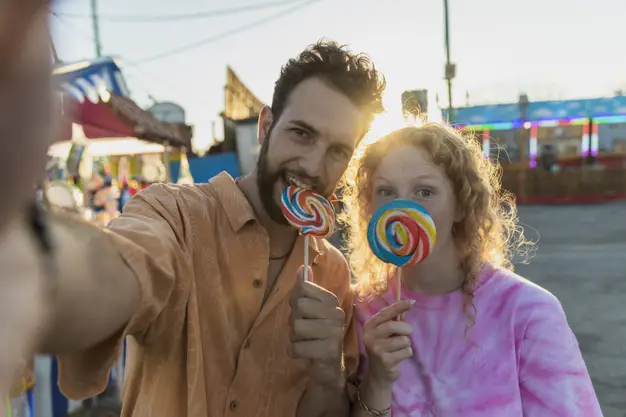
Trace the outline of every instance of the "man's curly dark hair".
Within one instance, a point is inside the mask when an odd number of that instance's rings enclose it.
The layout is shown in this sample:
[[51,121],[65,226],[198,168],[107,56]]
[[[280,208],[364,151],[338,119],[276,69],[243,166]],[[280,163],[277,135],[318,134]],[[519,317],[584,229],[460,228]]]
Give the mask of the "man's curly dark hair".
[[367,114],[367,125],[364,130],[367,131],[375,115],[383,112],[382,96],[386,86],[385,77],[376,70],[369,56],[361,53],[354,53],[345,46],[332,41],[319,41],[302,51],[297,58],[291,59],[282,67],[280,76],[276,82],[271,107],[275,122],[279,119],[287,103],[290,94],[300,82],[312,77],[319,77],[350,99],[353,103]]

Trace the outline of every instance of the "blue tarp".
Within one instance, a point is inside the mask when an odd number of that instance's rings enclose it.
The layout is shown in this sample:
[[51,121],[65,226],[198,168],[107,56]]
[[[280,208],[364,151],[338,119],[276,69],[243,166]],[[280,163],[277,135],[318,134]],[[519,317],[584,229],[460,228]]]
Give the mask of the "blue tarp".
[[[237,178],[240,174],[238,159],[235,152],[225,153],[210,155],[200,158],[189,159],[189,164],[191,173],[196,183],[202,183],[206,182],[211,178],[223,171],[228,172],[233,178]],[[170,164],[172,175],[172,182],[177,182],[179,174],[180,162],[176,161]]]

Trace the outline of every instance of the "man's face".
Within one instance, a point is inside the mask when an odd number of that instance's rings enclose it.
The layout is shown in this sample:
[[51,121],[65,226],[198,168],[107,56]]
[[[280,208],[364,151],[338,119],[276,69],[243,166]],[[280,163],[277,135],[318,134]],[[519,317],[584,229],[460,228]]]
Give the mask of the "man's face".
[[287,224],[280,210],[280,202],[282,193],[289,184],[311,189],[325,196],[331,195],[345,171],[354,151],[355,146],[364,134],[365,114],[345,96],[318,78],[309,78],[297,85],[290,95],[283,112],[278,121],[272,119],[271,111],[266,108],[262,113],[259,123],[259,137],[261,149],[257,165],[257,183],[264,208],[272,220],[281,224]]

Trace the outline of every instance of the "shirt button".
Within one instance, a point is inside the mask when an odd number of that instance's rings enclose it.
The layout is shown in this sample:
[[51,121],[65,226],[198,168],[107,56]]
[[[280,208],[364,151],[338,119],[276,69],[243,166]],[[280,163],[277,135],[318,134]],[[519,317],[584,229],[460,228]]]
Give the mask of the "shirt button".
[[232,400],[234,401],[231,401],[230,406],[229,405],[230,410],[234,412],[238,407],[238,402],[236,400]]
[[262,286],[262,281],[259,279],[255,279],[253,282],[253,286],[256,288],[261,288]]

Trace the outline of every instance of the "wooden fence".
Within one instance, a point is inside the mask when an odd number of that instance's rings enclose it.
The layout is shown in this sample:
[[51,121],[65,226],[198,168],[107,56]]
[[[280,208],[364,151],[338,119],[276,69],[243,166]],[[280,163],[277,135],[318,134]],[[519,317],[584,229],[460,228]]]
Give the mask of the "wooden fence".
[[502,179],[503,187],[516,195],[519,203],[578,203],[608,201],[615,199],[626,199],[626,168],[618,167],[602,167],[587,166],[576,169],[566,170],[558,172],[550,172],[540,169],[529,169],[505,170]]

